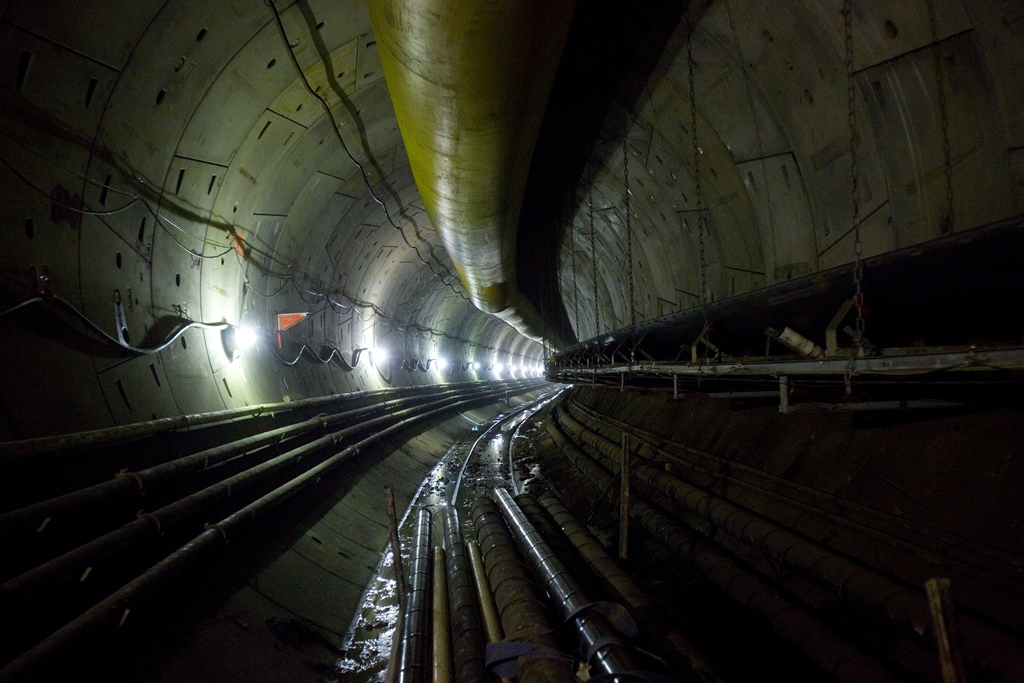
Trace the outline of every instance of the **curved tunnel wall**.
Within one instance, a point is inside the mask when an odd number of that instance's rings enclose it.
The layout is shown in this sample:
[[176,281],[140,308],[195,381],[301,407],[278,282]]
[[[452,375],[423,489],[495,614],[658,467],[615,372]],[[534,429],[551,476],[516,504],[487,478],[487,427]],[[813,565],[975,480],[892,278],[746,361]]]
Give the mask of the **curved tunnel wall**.
[[[469,304],[418,197],[384,82],[364,3],[279,3],[286,38],[312,87],[329,103],[356,164],[345,155],[330,119],[297,76],[271,7],[261,2],[0,2],[0,156],[0,277],[5,301],[15,301],[46,285],[110,334],[116,334],[114,292],[120,292],[130,343],[139,344],[156,319],[171,315],[269,327],[276,312],[311,312],[284,339],[350,350],[381,343],[396,357],[491,361],[496,354],[540,361],[544,349]],[[625,55],[606,107],[566,114],[557,92],[574,74],[559,73],[534,160],[520,232],[520,282],[549,319],[564,314],[583,339],[629,324],[631,308],[626,284],[623,137],[629,157],[636,319],[640,321],[695,306],[701,295],[686,42],[692,16],[695,85],[704,205],[709,209],[705,249],[709,297],[716,300],[844,263],[853,259],[842,2],[694,2],[688,16],[669,2],[640,3],[629,21],[641,25],[629,46],[594,43],[589,48]],[[1021,20],[1012,3],[950,0],[853,1],[853,44],[864,256],[871,256],[1020,214],[1024,139]],[[386,378],[367,364],[354,373],[305,361],[288,368],[274,360],[268,343],[230,362],[216,333],[193,329],[160,355],[128,361],[35,307],[0,319],[0,375],[5,439],[91,428],[155,417],[386,385]],[[597,131],[574,150],[576,173],[553,185],[538,171],[551,161],[552,120]],[[570,63],[596,21],[600,40],[615,41],[622,11],[609,2],[579,6],[563,63]],[[568,198],[552,235],[537,233],[530,198],[557,192]],[[391,384],[470,379],[473,375],[395,372]],[[943,137],[948,139],[954,220],[950,221]],[[550,268],[524,262],[523,251],[545,252]],[[586,201],[592,189],[595,231],[592,251]],[[405,235],[391,225],[369,190],[381,198]],[[548,280],[558,286],[536,296]]]
[[[541,348],[470,305],[419,201],[387,92],[363,3],[279,3],[284,34],[313,90],[329,105],[340,131],[298,76],[271,7],[261,2],[201,3],[175,2],[2,3],[2,123],[2,286],[6,303],[45,288],[64,298],[112,337],[122,328],[129,344],[139,345],[158,319],[169,316],[253,326],[265,332],[265,341],[233,361],[226,356],[217,330],[191,329],[159,355],[128,360],[38,307],[5,316],[2,342],[4,438],[18,438],[365,388],[493,377],[487,370],[462,371],[460,361],[540,361]],[[291,368],[273,358],[275,313],[309,312],[308,318],[281,334],[286,342],[336,346],[348,357],[355,348],[387,348],[392,368],[382,372],[364,360],[355,372],[303,360]],[[400,359],[449,359],[449,371],[405,372]],[[115,290],[122,300],[124,323],[116,323]],[[279,354],[294,357],[296,347],[286,344]]]
[[[578,140],[586,150],[570,183],[574,195],[560,220],[559,285],[565,310],[581,340],[629,326],[623,140],[627,140],[636,317],[638,322],[699,305],[702,294],[687,49],[688,19],[693,18],[693,72],[704,205],[707,209],[705,245],[709,300],[717,300],[853,261],[851,170],[842,3],[717,1],[692,4],[656,55],[649,46],[662,30],[656,23],[666,12],[659,2],[637,8],[639,30],[593,140]],[[1020,66],[1024,54],[1019,17],[1008,4],[949,0],[911,2],[853,2],[852,37],[861,233],[864,258],[1017,216],[1022,210]],[[610,33],[609,8],[599,3],[577,22],[605,41]],[[592,191],[595,237],[592,249],[587,202]],[[583,75],[564,72],[555,89]],[[949,183],[945,167],[944,136],[949,141]],[[582,40],[581,54],[603,50]],[[598,281],[590,275],[596,249]],[[599,89],[599,77],[585,87]]]

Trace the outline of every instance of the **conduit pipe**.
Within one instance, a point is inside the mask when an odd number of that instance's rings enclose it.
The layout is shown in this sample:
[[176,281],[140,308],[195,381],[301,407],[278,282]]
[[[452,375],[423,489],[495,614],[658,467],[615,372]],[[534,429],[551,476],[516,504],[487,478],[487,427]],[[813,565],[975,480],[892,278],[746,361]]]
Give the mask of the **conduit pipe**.
[[430,593],[431,559],[431,512],[423,507],[417,513],[412,542],[408,582],[409,587],[403,616],[397,677],[397,683],[429,683],[431,667],[427,664],[431,645],[429,630],[431,606]]
[[[969,572],[982,578],[987,582],[1000,581],[1009,591],[1024,578],[1015,556],[992,547],[853,502],[705,451],[669,441],[658,435],[589,408],[573,398],[567,402],[573,413],[580,412],[588,419],[620,429],[627,428],[651,449],[685,468],[705,488],[729,486],[731,500],[739,498],[743,506],[775,519],[782,526],[799,530],[807,536],[826,538],[829,545],[839,542],[833,525],[841,525],[862,535],[869,534],[883,542],[900,548],[905,556],[888,560],[892,565],[912,562],[922,575],[928,567],[943,566],[947,562],[957,562],[957,572]],[[794,511],[782,519],[778,516],[785,507]],[[961,585],[956,594],[963,600],[964,593]],[[678,454],[674,449],[681,449],[686,455]]]
[[[418,402],[420,397],[400,398],[331,415],[318,416],[302,422],[267,431],[248,437],[223,444],[155,466],[133,472],[121,472],[113,479],[32,504],[16,510],[0,514],[0,538],[23,533],[51,532],[66,520],[78,525],[82,517],[98,509],[134,501],[145,495],[152,497],[189,476],[202,472],[239,456],[243,457],[260,448],[319,429],[328,429],[342,423],[366,417]],[[454,390],[429,394],[433,398],[440,400],[467,395]],[[474,387],[475,392],[486,392],[488,387]]]
[[488,575],[507,640],[530,642],[543,650],[531,656],[519,657],[517,683],[576,683],[569,658],[553,657],[559,648],[542,599],[504,522],[497,506],[490,498],[483,497],[476,500],[471,507],[472,518]]
[[594,674],[628,674],[638,671],[637,664],[606,617],[593,609],[586,608],[590,603],[564,565],[530,522],[508,492],[502,489],[495,489],[494,493],[498,506],[532,569],[551,597],[562,618],[573,623],[579,636],[579,647]]
[[620,566],[588,529],[553,494],[544,494],[537,501],[549,513],[564,535],[589,566],[591,570],[619,600],[633,613],[642,637],[646,640],[665,643],[669,654],[669,662],[680,675],[710,683],[720,683],[720,679],[708,659],[691,644],[682,633],[672,627],[663,610]]
[[450,608],[454,677],[455,683],[475,683],[485,680],[484,649],[485,641],[475,595],[475,589],[462,535],[457,509],[447,505],[442,513],[448,570],[448,599]]
[[[632,474],[656,491],[666,496],[676,505],[701,517],[712,525],[833,593],[841,600],[879,612],[888,619],[904,624],[909,634],[928,635],[929,641],[934,641],[933,625],[927,596],[875,569],[863,565],[788,530],[727,500],[675,477],[651,465],[639,463],[632,466]],[[1024,676],[1024,663],[1020,656],[1024,644],[969,615],[963,614],[960,619],[961,632],[970,655],[983,665]],[[596,449],[613,464],[620,450],[618,445],[574,419],[560,405],[559,421],[570,434]]]
[[[745,607],[764,616],[781,637],[800,649],[824,670],[841,681],[852,683],[895,683],[901,680],[876,660],[862,653],[803,608],[787,598],[757,575],[743,568],[707,543],[695,537],[639,498],[633,498],[630,514],[645,530],[690,564],[693,568]],[[599,488],[611,486],[616,480],[608,471],[570,441],[552,421],[546,426],[559,451]]]
[[[129,616],[137,612],[152,598],[161,594],[177,578],[210,558],[215,551],[250,530],[277,507],[312,485],[316,485],[335,468],[352,456],[382,440],[390,437],[418,421],[442,414],[453,408],[473,406],[483,399],[475,398],[432,410],[424,414],[404,419],[357,442],[216,523],[208,525],[203,532],[100,602],[0,669],[0,679],[6,683],[42,680],[47,667],[66,660],[67,653],[115,632],[129,622]],[[494,392],[486,399],[502,393]]]
[[[133,545],[164,533],[177,524],[246,491],[325,449],[359,433],[405,423],[407,419],[460,405],[466,402],[443,399],[376,418],[329,434],[200,490],[161,508],[141,515],[135,520],[40,565],[0,585],[0,606],[10,608],[13,603],[24,604],[36,598],[39,592],[80,577],[95,564],[127,552]],[[492,397],[504,393],[502,389],[484,394]]]
[[[332,405],[338,403],[393,394],[400,398],[407,398],[435,391],[436,387],[422,387],[406,387],[359,391],[278,403],[262,404],[210,412],[174,416],[95,430],[0,443],[0,465],[5,466],[32,458],[28,462],[34,466],[39,466],[41,456],[63,456],[70,451],[100,447],[160,433],[225,422],[244,417],[257,417],[264,414],[276,414]],[[480,382],[463,382],[444,386],[447,389],[459,389],[476,385]]]
[[516,280],[516,235],[527,176],[545,108],[575,8],[575,0],[480,0],[468,3],[451,0],[369,0],[368,5],[385,77],[416,183],[424,206],[475,306],[503,320],[528,337],[561,348],[566,344],[547,326],[533,303],[520,292]]

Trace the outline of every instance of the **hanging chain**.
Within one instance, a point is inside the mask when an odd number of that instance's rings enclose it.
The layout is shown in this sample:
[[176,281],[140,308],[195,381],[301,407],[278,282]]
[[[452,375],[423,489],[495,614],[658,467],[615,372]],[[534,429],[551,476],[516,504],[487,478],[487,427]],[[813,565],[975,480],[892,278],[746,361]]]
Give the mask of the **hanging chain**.
[[933,54],[938,96],[938,100],[943,141],[944,167],[946,190],[947,213],[942,222],[941,230],[945,234],[953,231],[955,220],[952,172],[951,149],[948,128],[948,114],[941,53],[939,43],[936,14],[933,1],[929,0],[928,5],[928,11],[933,43]]
[[851,195],[854,242],[854,264],[853,275],[855,288],[854,305],[856,319],[855,344],[859,353],[863,355],[865,330],[864,309],[862,246],[860,224],[859,185],[859,173],[856,150],[857,146],[855,92],[853,72],[853,41],[851,0],[844,0],[845,63],[847,80],[847,95],[850,155],[851,155]]
[[575,331],[578,338],[582,335],[579,316],[579,290],[577,269],[576,246],[576,229],[575,220],[572,221],[570,234],[571,240],[572,274],[573,284],[573,301],[575,320]]
[[592,257],[592,277],[594,292],[594,312],[595,320],[594,337],[598,336],[600,332],[600,313],[598,297],[596,238],[593,210],[593,179],[589,188],[588,201],[588,213],[590,228],[591,247]]
[[623,139],[623,151],[625,198],[626,255],[627,274],[629,294],[630,322],[631,331],[636,325],[636,313],[634,287],[634,271],[632,249],[632,237],[630,191],[628,167],[628,127]]
[[707,278],[706,248],[704,234],[704,226],[705,222],[701,176],[701,159],[702,151],[700,147],[697,129],[697,111],[695,99],[695,89],[693,49],[693,38],[695,27],[691,16],[689,20],[689,28],[687,44],[687,53],[690,107],[695,186],[697,202],[697,223],[699,250],[701,289],[701,303],[703,319],[705,330],[709,324],[709,317],[708,310],[709,298]]

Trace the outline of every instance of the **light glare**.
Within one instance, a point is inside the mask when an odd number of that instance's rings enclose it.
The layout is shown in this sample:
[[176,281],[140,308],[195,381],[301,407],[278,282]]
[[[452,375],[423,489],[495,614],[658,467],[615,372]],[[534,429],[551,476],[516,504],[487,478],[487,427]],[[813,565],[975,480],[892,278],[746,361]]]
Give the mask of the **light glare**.
[[251,347],[258,341],[258,335],[253,329],[246,327],[239,327],[235,329],[234,335],[234,339],[237,349],[241,351]]

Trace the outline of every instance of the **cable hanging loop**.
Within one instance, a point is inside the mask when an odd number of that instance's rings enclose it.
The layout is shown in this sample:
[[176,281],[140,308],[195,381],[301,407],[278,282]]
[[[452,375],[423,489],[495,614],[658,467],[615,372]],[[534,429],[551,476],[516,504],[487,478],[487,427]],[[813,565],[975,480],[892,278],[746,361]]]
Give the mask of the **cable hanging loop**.
[[932,48],[937,90],[941,129],[943,145],[943,157],[946,197],[946,213],[941,222],[940,229],[943,234],[953,232],[955,224],[955,216],[952,172],[951,149],[945,85],[943,75],[942,57],[939,45],[939,39],[936,14],[933,0],[928,0],[928,11],[930,27],[932,38]]
[[710,300],[707,276],[707,267],[705,234],[705,224],[706,220],[703,197],[701,169],[701,160],[702,152],[699,142],[697,122],[697,110],[695,96],[695,83],[693,49],[693,37],[695,30],[692,13],[688,19],[687,57],[692,146],[694,162],[694,175],[697,204],[697,223],[699,255],[701,294],[701,309],[705,328],[709,327],[709,315],[708,308]]
[[843,12],[845,47],[845,64],[847,83],[847,108],[849,131],[851,193],[852,217],[854,240],[854,262],[853,275],[855,291],[854,298],[854,308],[856,317],[854,341],[858,356],[866,353],[865,334],[863,275],[861,227],[859,193],[859,170],[856,151],[857,145],[855,88],[853,68],[852,0],[844,0]]
[[636,325],[636,314],[634,282],[634,271],[632,249],[632,232],[629,175],[628,170],[628,121],[627,124],[627,131],[623,138],[623,153],[625,196],[626,258],[626,263],[629,297],[630,325],[631,331]]
[[594,338],[600,334],[600,312],[598,298],[596,238],[593,209],[593,179],[592,177],[588,194],[588,214],[590,229],[591,248],[592,258],[592,278],[594,290],[594,311],[595,319]]
[[579,291],[577,267],[576,240],[576,231],[575,219],[573,219],[570,228],[572,274],[573,286],[573,301],[575,324],[575,331],[578,338],[582,335],[580,324],[579,301]]

